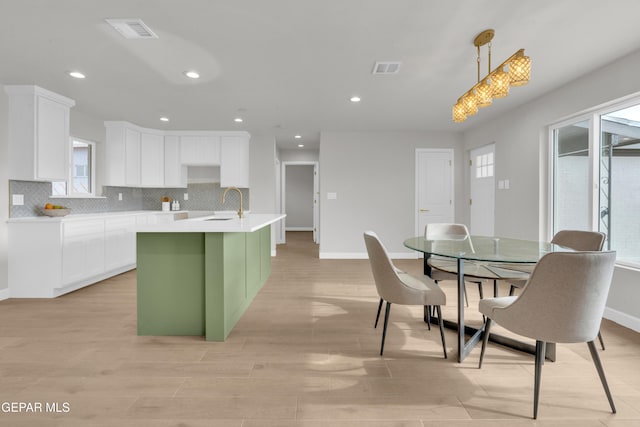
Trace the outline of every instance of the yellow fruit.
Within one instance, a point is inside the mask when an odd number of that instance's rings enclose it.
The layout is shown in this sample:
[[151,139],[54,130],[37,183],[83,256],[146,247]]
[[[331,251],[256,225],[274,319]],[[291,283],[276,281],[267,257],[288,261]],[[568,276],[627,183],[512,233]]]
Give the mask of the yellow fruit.
[[44,208],[47,209],[52,209],[55,207],[50,203],[46,203]]

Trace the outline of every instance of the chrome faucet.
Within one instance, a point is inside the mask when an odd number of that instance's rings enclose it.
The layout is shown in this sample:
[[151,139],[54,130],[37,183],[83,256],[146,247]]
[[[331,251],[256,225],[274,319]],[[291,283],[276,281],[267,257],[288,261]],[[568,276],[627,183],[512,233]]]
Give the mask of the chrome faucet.
[[235,190],[239,193],[240,201],[240,206],[238,211],[237,211],[239,218],[243,218],[243,197],[242,193],[240,189],[236,187],[227,187],[223,193],[222,200],[222,204],[226,203],[225,202],[225,197],[228,191],[231,190]]

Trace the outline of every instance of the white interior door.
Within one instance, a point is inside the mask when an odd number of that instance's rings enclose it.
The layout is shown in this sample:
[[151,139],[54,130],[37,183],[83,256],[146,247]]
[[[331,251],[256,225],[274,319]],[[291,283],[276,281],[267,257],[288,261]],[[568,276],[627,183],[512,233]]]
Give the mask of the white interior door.
[[453,222],[454,218],[453,195],[453,149],[416,149],[416,203],[417,207],[416,218],[416,235],[423,235],[426,224],[431,223]]
[[494,235],[495,207],[495,144],[490,144],[470,151],[470,231],[472,234],[490,236]]

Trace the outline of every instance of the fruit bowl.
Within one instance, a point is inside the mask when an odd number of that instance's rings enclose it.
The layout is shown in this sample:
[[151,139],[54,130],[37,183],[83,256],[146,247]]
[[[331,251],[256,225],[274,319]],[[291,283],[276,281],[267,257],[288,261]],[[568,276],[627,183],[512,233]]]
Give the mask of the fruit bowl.
[[41,210],[44,215],[51,217],[60,217],[68,215],[70,213],[71,209],[67,208],[49,209],[43,208]]

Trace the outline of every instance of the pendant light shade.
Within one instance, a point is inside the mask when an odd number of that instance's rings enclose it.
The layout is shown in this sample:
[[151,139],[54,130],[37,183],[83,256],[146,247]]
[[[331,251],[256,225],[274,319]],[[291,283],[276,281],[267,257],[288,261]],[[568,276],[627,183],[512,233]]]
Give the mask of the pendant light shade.
[[503,98],[507,96],[509,92],[510,83],[510,79],[509,75],[501,68],[491,73],[492,87],[492,93],[494,98]]
[[529,57],[524,55],[520,56],[517,56],[510,61],[509,66],[509,72],[510,82],[511,86],[522,86],[528,83],[530,78],[531,62]]
[[459,123],[463,122],[466,120],[467,116],[464,105],[462,103],[460,99],[458,101],[453,107],[452,113],[454,122]]
[[485,78],[476,88],[476,95],[477,103],[478,107],[483,108],[492,105],[492,89]]
[[475,115],[478,111],[478,106],[476,97],[473,92],[469,92],[463,96],[462,101],[465,111],[466,115],[469,116]]

